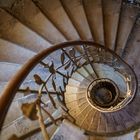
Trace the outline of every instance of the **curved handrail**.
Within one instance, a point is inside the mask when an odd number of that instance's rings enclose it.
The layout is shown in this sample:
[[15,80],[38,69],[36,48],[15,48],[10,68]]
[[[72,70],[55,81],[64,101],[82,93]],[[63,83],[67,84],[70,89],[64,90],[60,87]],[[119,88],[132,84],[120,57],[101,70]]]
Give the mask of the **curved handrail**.
[[[131,70],[134,74],[136,81],[136,85],[137,83],[137,79],[135,74],[132,68],[125,62],[116,54],[111,50],[107,48],[106,48],[102,45],[95,43],[91,41],[69,41],[71,42],[66,42],[56,45],[53,46],[42,51],[36,55],[24,64],[20,70],[14,75],[8,83],[4,90],[3,91],[0,98],[0,116],[1,114],[0,121],[0,129],[1,129],[7,112],[17,91],[20,86],[32,69],[41,61],[47,56],[54,51],[58,49],[60,49],[75,45],[87,45],[92,46],[92,45],[102,48],[100,47],[104,47],[104,51],[105,50],[111,53],[120,60],[124,62]],[[136,92],[137,90],[137,85],[136,88],[134,91]]]

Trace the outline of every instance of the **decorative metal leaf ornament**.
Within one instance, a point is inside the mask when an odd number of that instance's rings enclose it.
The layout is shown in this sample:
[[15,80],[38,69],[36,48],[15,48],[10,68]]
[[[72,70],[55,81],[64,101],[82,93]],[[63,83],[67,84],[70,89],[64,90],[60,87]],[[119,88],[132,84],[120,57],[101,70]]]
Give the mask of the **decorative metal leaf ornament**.
[[44,82],[39,75],[35,74],[34,76],[35,82],[39,85],[43,84]]
[[75,49],[73,47],[69,52],[70,56],[75,57]]
[[64,64],[65,58],[65,54],[63,52],[61,55],[61,60],[62,66]]
[[64,68],[67,69],[71,66],[71,61],[69,62],[68,63]]
[[36,103],[26,103],[21,106],[21,111],[22,109],[23,114],[31,120],[36,120],[39,118],[37,116]]
[[49,72],[53,74],[55,74],[55,72],[54,63],[52,61],[51,64],[49,67]]
[[56,91],[56,85],[54,79],[52,77],[52,84],[55,91]]

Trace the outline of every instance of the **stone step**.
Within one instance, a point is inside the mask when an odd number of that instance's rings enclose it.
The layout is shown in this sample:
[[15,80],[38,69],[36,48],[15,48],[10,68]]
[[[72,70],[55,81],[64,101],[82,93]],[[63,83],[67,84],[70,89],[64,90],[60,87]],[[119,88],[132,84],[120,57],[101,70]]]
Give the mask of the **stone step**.
[[87,20],[89,24],[90,28],[93,38],[94,41],[98,43],[103,45],[104,43],[104,38],[103,23],[103,17],[102,8],[102,4],[101,0],[94,0],[94,2],[91,0],[84,0],[83,3],[83,7],[84,5],[85,12],[87,19]]
[[27,138],[24,139],[27,140],[43,140],[43,137],[42,132],[38,132],[34,134],[35,135],[30,136]]
[[67,85],[66,87],[66,91],[68,94],[71,93],[75,93],[75,94],[79,92],[86,92],[87,91],[85,87],[76,87]]
[[40,1],[41,0],[34,0],[35,3],[41,10],[45,15],[57,28],[66,39],[70,40],[74,40],[79,39],[79,36],[77,32],[72,24],[63,7],[62,6],[61,2],[57,0],[47,0],[49,1],[44,0]]
[[77,115],[75,119],[76,119],[76,124],[79,126],[81,126],[83,121],[84,121],[88,118],[86,118],[92,109],[93,108],[89,105],[86,109],[79,114]]
[[91,116],[91,121],[88,128],[89,131],[93,132],[97,131],[98,127],[99,120],[100,116],[100,112],[98,111],[94,111],[94,113],[92,117]]
[[80,82],[71,78],[69,78],[68,85],[73,86],[79,87],[80,83]]
[[89,106],[90,108],[89,104],[85,104],[82,106],[77,107],[79,108],[79,113],[77,110],[76,114],[72,115],[74,116],[74,119],[75,117],[77,122],[80,115],[81,115],[88,110]]
[[[80,114],[85,110],[86,110],[89,105],[87,102],[85,104],[83,100],[78,100],[80,101],[76,101],[78,105],[78,107],[77,105],[74,109],[70,110],[69,111],[69,112],[74,118]],[[80,104],[80,105],[79,106],[79,104]]]
[[116,126],[116,130],[119,131],[124,131],[122,130],[126,129],[125,124],[125,122],[123,122],[120,114],[119,115],[119,111],[118,113],[116,112],[117,113],[112,113],[113,119],[114,117],[114,122]]
[[89,110],[89,112],[85,115],[85,119],[82,121],[80,125],[81,127],[82,128],[86,130],[88,130],[88,128],[90,124],[90,123],[92,120],[93,114],[94,116],[95,109],[91,108],[93,109]]
[[50,43],[49,43],[41,37],[31,30],[25,26],[12,16],[2,9],[0,9],[0,18],[4,20],[1,20],[0,23],[0,36],[5,39],[15,43],[18,45],[23,46],[26,48],[35,52],[38,52],[42,50],[48,48],[46,47],[50,47]]
[[91,136],[90,135],[89,140],[134,140],[134,138],[135,132],[134,132],[120,136],[114,137],[110,137],[96,136]]
[[135,23],[137,17],[139,13],[139,8],[133,5],[123,3],[122,6],[121,10],[119,23],[117,35],[116,47],[115,50],[117,54],[121,56],[125,47],[130,34],[131,34],[132,29]]
[[[132,66],[136,64],[138,64],[139,60],[140,46],[139,48],[140,43],[139,39],[140,29],[140,18],[138,19],[137,20],[134,26],[128,41],[124,50],[124,52],[122,56],[125,61]],[[140,65],[135,65],[138,66]]]
[[105,120],[104,113],[101,113],[100,116],[98,125],[97,132],[102,133],[106,133],[107,125],[106,118]]
[[[3,91],[7,84],[7,82],[4,82],[0,81],[0,91]],[[1,92],[0,94],[1,96]]]
[[[139,100],[140,102],[140,97],[136,96],[133,100],[134,101],[127,105],[129,106],[126,106],[126,110],[128,114],[134,118],[135,117],[139,115],[140,114],[138,114],[140,110],[139,105],[140,107],[140,103]],[[139,91],[138,90],[138,92],[139,92]]]
[[[30,136],[24,140],[44,140],[42,133],[43,132],[38,132],[36,133],[31,136]],[[50,138],[51,138],[53,134],[54,134],[56,130],[59,126],[57,126],[53,124],[47,128],[47,133],[48,133]]]
[[90,83],[90,81],[86,79],[84,78],[86,77],[84,77],[80,74],[77,72],[73,73],[73,74],[71,78],[75,80],[80,82],[85,81],[88,83],[86,84]]
[[[83,83],[81,83],[78,81],[74,79],[70,78],[68,82],[68,85],[71,87],[83,88],[87,88],[89,84],[89,83],[90,82],[86,83],[88,81],[86,80],[85,79]],[[83,84],[84,82],[85,84]]]
[[[11,5],[8,5],[8,11],[24,24],[30,28],[45,39],[52,44],[59,43],[65,41],[64,37],[61,34],[57,29],[44,15],[35,4],[32,1],[26,0],[21,1],[23,2],[11,3]],[[10,8],[12,4],[12,9],[10,9]]]
[[[33,52],[27,49],[15,44],[3,39],[0,39],[0,61],[12,63],[23,64],[36,54],[36,53]],[[21,52],[23,53],[18,53]]]
[[[7,127],[8,126],[14,121],[18,118],[22,116],[22,112],[20,107],[18,101],[13,101],[11,104],[6,116],[3,126],[3,128]],[[22,93],[21,96],[23,96]]]
[[86,65],[85,66],[85,67],[90,74],[91,75],[95,75],[93,74],[94,72],[90,64]]
[[128,114],[126,110],[122,110],[124,111],[120,111],[119,116],[120,114],[121,121],[125,123],[124,124],[125,128],[129,128],[135,125],[136,124],[135,119],[136,118],[134,118]]
[[116,125],[114,119],[114,117],[111,113],[107,113],[106,112],[105,117],[107,123],[106,128],[106,132],[109,133],[117,131],[116,130]]
[[113,51],[115,47],[115,45],[116,38],[118,26],[120,13],[121,8],[121,4],[122,0],[102,0],[103,11],[104,27],[104,31],[105,47],[112,49]]
[[[39,124],[37,120],[35,121],[31,121],[23,116],[22,116],[16,120],[10,124],[10,125],[6,127],[2,130],[0,135],[0,139],[5,140],[7,140],[11,135],[16,134],[17,136],[22,138],[23,137],[24,139],[28,137],[29,135],[33,135],[40,131],[40,129],[38,128],[40,128]],[[52,115],[55,119],[59,117],[60,117],[61,113],[60,107],[59,109],[55,111]],[[50,134],[51,132],[51,134],[55,132],[54,128],[50,127],[51,128],[47,128]],[[44,116],[45,124],[48,122],[50,122],[50,120],[47,116],[46,119]],[[8,135],[5,135],[6,134]]]
[[82,2],[78,0],[72,0],[74,1],[66,0],[61,0],[61,2],[64,8],[73,24],[79,35],[82,40],[91,40],[92,38],[92,37],[89,27],[86,17],[83,7]]
[[[36,94],[32,94],[24,96],[23,93],[18,92],[15,97],[8,111],[6,118],[5,117],[4,127],[8,125],[14,121],[15,120],[22,116],[23,116],[23,114],[21,108],[22,104],[26,103],[30,103],[34,102],[37,98],[38,95]],[[50,101],[48,97],[48,95],[42,95],[42,98],[43,102],[47,104],[47,107],[43,107],[48,110],[47,111],[51,114],[55,111],[55,109]],[[58,101],[56,97],[54,96],[52,96],[56,104],[56,106],[60,106],[58,104]],[[44,116],[46,116],[45,113],[44,114],[43,112]]]
[[[0,137],[0,139],[5,140],[7,140],[11,135],[16,134],[17,136],[22,138],[23,137],[24,139],[28,137],[29,135],[33,135],[40,131],[39,129],[40,127],[38,121],[31,121],[28,119],[24,117],[21,117],[19,118],[12,123],[11,125],[7,127],[3,130],[2,131]],[[56,110],[58,111],[55,111],[52,115],[55,119],[59,117],[61,113],[60,110]],[[51,137],[52,133],[54,133],[55,129],[54,131],[54,127],[48,127],[47,129],[50,134],[49,134]],[[44,118],[45,122],[45,124],[51,121],[50,120],[49,118],[48,118]],[[6,133],[7,135],[4,134]]]
[[86,96],[85,92],[81,92],[81,93],[72,94],[68,94],[66,95],[65,93],[65,100],[66,104],[68,102],[70,102],[74,100],[78,100],[82,98],[86,97]]
[[51,139],[52,140],[58,139],[61,140],[61,139],[68,140],[88,140],[88,136],[86,136],[84,135],[84,131],[80,129],[76,126],[70,122],[66,120],[64,120],[62,124],[61,124],[59,128],[57,128],[56,132],[54,134]]
[[[129,104],[128,105],[126,108],[127,115],[128,113],[129,115],[132,119],[134,121],[133,124],[134,126],[134,122],[137,123],[139,123],[140,121],[140,107],[139,109],[140,104],[139,99],[140,101],[140,96],[138,95],[132,100],[134,101]],[[139,93],[139,89],[137,92]]]
[[[37,90],[39,87],[39,85],[35,84],[34,75],[35,74],[37,74],[44,80],[45,77],[43,76],[47,76],[49,75],[48,70],[45,69],[39,65],[38,65],[30,72],[29,73],[25,79],[21,86],[21,89],[24,89],[28,87],[28,86],[32,88],[31,89]],[[22,65],[20,64],[5,62],[0,62],[0,81],[3,82],[8,82],[15,73],[20,69]],[[49,89],[51,89],[50,87]]]
[[0,81],[3,82],[8,82],[11,78],[21,67],[21,65],[20,64],[12,63],[4,62],[0,62]]
[[122,110],[121,110],[117,112],[113,112],[108,114],[104,114],[104,119],[106,120],[106,124],[107,130],[105,131],[110,132],[123,131],[127,129],[128,129],[134,125],[135,125],[135,119],[131,117],[125,109],[124,109]]
[[66,106],[67,106],[69,110],[74,111],[75,111],[75,107],[81,107],[86,104],[87,104],[87,100],[85,100],[84,98],[82,99],[77,102],[77,100],[74,101],[66,104]]
[[[68,108],[71,114],[75,115],[76,114],[80,112],[82,111],[80,110],[84,109],[82,108],[88,105],[88,101],[87,103],[86,98],[82,98],[81,96],[81,98],[73,100],[74,101],[68,102],[67,101],[66,105]],[[77,106],[74,106],[75,105]]]
[[88,72],[86,68],[87,67],[83,67],[77,70],[77,72],[83,76],[83,77],[89,81],[91,81],[91,77]]

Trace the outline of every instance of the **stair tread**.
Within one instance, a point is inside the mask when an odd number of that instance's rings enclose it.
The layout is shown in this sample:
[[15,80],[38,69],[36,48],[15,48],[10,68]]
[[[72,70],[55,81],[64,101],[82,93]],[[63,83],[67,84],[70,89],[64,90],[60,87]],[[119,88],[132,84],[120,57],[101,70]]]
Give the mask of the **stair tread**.
[[116,47],[116,53],[120,55],[121,56],[125,47],[126,44],[129,36],[135,23],[137,16],[139,13],[139,8],[135,7],[136,6],[126,4],[122,4],[122,6],[121,10],[119,23],[117,36]]
[[114,116],[110,114],[105,114],[105,116],[107,124],[106,132],[114,132],[116,129],[116,125],[114,120]]
[[[38,130],[38,128],[40,128],[38,121],[35,121],[33,122],[23,116],[20,117],[9,125],[9,126],[4,128],[2,131],[1,135],[0,135],[2,139],[3,140],[7,140],[12,134],[13,136],[13,133],[17,135],[18,136],[23,137],[27,134],[30,133],[33,135],[36,131],[33,133],[32,133],[34,130]],[[59,110],[61,109],[56,110],[55,113],[54,111],[52,115],[55,119],[56,118],[60,116],[60,112]],[[48,118],[44,118],[45,122],[45,123],[50,121],[51,120],[47,117]],[[6,133],[7,135],[4,134]]]
[[90,106],[88,105],[90,104],[87,104],[83,105],[85,106],[79,107],[79,112],[78,110],[75,114],[75,111],[73,115],[72,112],[71,113],[73,117],[74,115],[74,117],[76,120],[77,122],[79,119],[78,120],[79,116],[83,114],[84,111],[85,113]]
[[[0,81],[0,91],[3,91],[7,84],[7,82],[4,82]],[[0,95],[1,95],[1,94],[0,93]]]
[[86,65],[85,67],[90,74],[90,75],[93,74],[93,70],[91,66],[90,65],[91,64]]
[[4,20],[1,20],[0,22],[1,26],[0,27],[0,36],[5,39],[15,43],[22,46],[26,47],[26,48],[35,52],[38,52],[44,49],[45,49],[50,46],[50,43],[49,43],[41,37],[39,36],[34,32],[25,26],[17,20],[12,16],[5,11],[1,9],[0,10],[0,18]]
[[[86,102],[87,103],[81,103],[81,105],[79,105],[72,110],[69,111],[70,114],[75,117],[78,115],[90,105]],[[79,102],[78,104],[80,104]]]
[[[13,4],[12,5],[13,6],[12,9],[8,9],[10,12],[11,13],[24,24],[33,30],[40,35],[49,42],[52,43],[59,43],[65,41],[64,37],[61,34],[55,27],[44,15],[35,4],[31,1],[27,0],[23,0],[23,1]],[[10,8],[12,6],[10,5],[9,5]]]
[[103,10],[104,26],[104,31],[105,47],[112,49],[113,51],[115,47],[116,36],[118,27],[119,18],[120,14],[121,4],[122,0],[111,0],[105,1],[107,0],[102,0]]
[[81,124],[86,118],[86,116],[92,108],[90,105],[83,111],[82,112],[82,113],[77,116],[76,117],[76,122],[80,127],[81,125]]
[[100,112],[96,111],[95,111],[93,115],[90,123],[88,129],[89,131],[93,131],[93,132],[97,130],[98,126],[99,116],[100,116]]
[[61,1],[55,0],[51,0],[45,1],[47,0],[41,0],[43,1],[36,0],[35,2],[42,10],[45,14],[54,24],[55,25],[56,25],[59,30],[68,40],[79,39],[79,37],[69,18],[65,12],[65,11],[62,6],[60,2]]
[[78,127],[66,120],[64,120],[60,126],[56,131],[52,137],[51,140],[59,138],[58,139],[64,138],[62,139],[69,140],[71,139],[72,140],[88,140],[88,136],[84,135],[84,133],[82,129],[81,131]]
[[134,138],[134,136],[135,132],[134,132],[120,136],[114,137],[110,137],[96,136],[90,136],[90,139],[88,140],[127,140],[125,139],[129,140],[133,140]]
[[66,88],[66,92],[69,93],[73,93],[82,92],[86,92],[86,88],[84,87],[75,87],[67,85]]
[[[127,43],[127,46],[126,46],[123,54],[123,58],[126,62],[132,66],[132,65],[139,64],[136,62],[139,62],[139,58],[138,60],[140,51],[139,43],[139,39],[140,27],[140,19],[137,19],[137,20],[134,26],[129,39]],[[135,65],[138,66],[140,65]]]
[[[35,55],[35,53],[18,45],[12,43],[8,41],[1,39],[0,40],[0,51],[1,49],[0,54],[0,61],[9,62],[13,63],[22,64],[26,62],[28,60]],[[21,52],[23,53],[18,53]]]
[[84,98],[86,96],[83,92],[83,94],[79,94],[79,96],[74,94],[75,95],[67,96],[66,95],[65,100],[66,104],[68,102],[70,102],[74,100],[78,100]]
[[90,112],[86,115],[86,119],[81,123],[81,127],[87,130],[89,126],[89,124],[91,121],[91,119],[94,114],[95,110],[92,108],[93,109],[88,111]]
[[82,2],[81,2],[78,0],[72,0],[74,1],[68,0],[61,0],[63,6],[65,10],[69,16],[69,17],[74,25],[76,29],[77,30],[79,35],[81,39],[86,40],[91,40],[92,38],[91,34],[87,21],[84,11],[83,7]]
[[86,80],[84,76],[77,72],[73,73],[71,78],[77,81],[81,82],[81,85],[83,81],[84,83],[84,84],[88,85],[90,82],[91,81],[87,79]]
[[[5,120],[3,127],[4,127],[10,124],[15,120],[22,116],[23,116],[22,109],[21,111],[21,106],[25,103],[30,103],[34,102],[37,98],[38,95],[36,94],[32,94],[24,96],[22,93],[18,92],[16,95],[16,96],[13,101],[9,109],[6,117]],[[53,106],[48,97],[48,95],[42,95],[42,98],[44,98],[43,102],[47,104],[47,107],[44,107],[51,115],[55,110]],[[58,105],[58,99],[57,101],[56,97],[53,97],[54,100],[56,104],[57,107]],[[46,117],[46,115],[43,111],[43,116]]]
[[101,112],[100,116],[99,120],[100,118],[98,125],[97,132],[102,133],[106,133],[107,125],[106,118],[105,120],[104,113],[102,113]]
[[43,137],[42,132],[38,132],[34,134],[35,135],[30,136],[27,138],[24,139],[27,140],[43,140]]
[[84,98],[83,101],[79,102],[76,101],[68,103],[66,105],[69,109],[70,110],[72,111],[76,109],[75,108],[76,106],[80,107],[88,103],[87,102]]
[[103,23],[103,17],[102,8],[102,4],[101,0],[94,0],[94,4],[92,0],[84,0],[83,3],[83,4],[87,18],[90,28],[91,31],[93,36],[93,40],[98,43],[100,44],[104,44],[104,38]]
[[21,65],[20,64],[12,63],[4,62],[0,62],[0,81],[4,82],[8,82],[11,78],[21,67]]
[[86,69],[87,68],[83,68],[83,67],[77,70],[77,72],[83,76],[84,77],[86,78],[84,79],[88,79],[86,80],[91,81],[90,76]]

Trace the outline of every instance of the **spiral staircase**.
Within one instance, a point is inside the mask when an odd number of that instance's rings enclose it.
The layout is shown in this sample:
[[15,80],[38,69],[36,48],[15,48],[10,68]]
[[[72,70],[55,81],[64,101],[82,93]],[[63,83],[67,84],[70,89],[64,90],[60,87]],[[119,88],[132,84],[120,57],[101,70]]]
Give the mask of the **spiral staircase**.
[[138,130],[140,126],[140,107],[139,80],[140,74],[139,70],[140,66],[140,60],[139,56],[140,52],[140,4],[139,0],[0,0],[0,87],[1,91],[0,98],[0,140],[64,140],[136,140],[140,139]]

